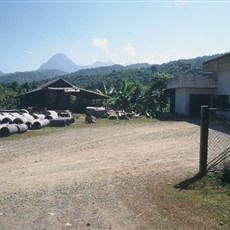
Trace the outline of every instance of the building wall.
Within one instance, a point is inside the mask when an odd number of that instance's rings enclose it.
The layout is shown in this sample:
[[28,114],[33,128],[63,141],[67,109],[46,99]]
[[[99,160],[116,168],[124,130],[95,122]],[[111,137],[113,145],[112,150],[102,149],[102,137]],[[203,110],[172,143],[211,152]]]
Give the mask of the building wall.
[[215,94],[220,95],[229,95],[230,97],[230,70],[226,71],[223,71],[218,73],[217,89]]
[[[230,98],[230,53],[227,54],[209,61],[203,63],[203,68],[204,72],[212,72],[212,75],[202,76],[204,77],[197,76],[174,78],[168,83],[167,88],[170,89],[175,89],[175,112],[187,116],[191,114],[189,110],[195,109],[199,108],[200,104],[206,102],[210,95],[212,95],[211,100],[211,105],[215,106],[218,108],[229,108],[230,104],[229,100]],[[197,95],[192,97],[191,102],[189,101],[191,94]],[[208,96],[204,96],[205,93]]]
[[218,72],[223,71],[230,70],[230,53],[227,54],[214,59],[208,61],[203,63],[203,70],[206,72]]
[[214,89],[205,89],[187,88],[177,88],[175,94],[175,112],[181,115],[189,116],[189,104],[190,95],[193,94],[212,94],[214,93]]
[[177,90],[176,88],[175,95],[175,112],[182,115],[186,115],[186,111],[187,97],[187,93],[185,88],[178,88]]

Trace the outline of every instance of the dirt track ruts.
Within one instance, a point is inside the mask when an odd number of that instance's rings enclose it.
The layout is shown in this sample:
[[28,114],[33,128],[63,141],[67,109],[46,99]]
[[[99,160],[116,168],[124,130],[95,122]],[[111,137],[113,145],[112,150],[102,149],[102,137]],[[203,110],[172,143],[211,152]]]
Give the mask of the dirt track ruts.
[[[185,122],[164,122],[142,123],[128,122],[123,125],[60,129],[56,131],[18,139],[0,140],[0,229],[208,229],[215,226],[214,222],[208,218],[205,213],[199,212],[190,204],[186,204],[182,201],[175,200],[174,195],[178,192],[174,187],[175,183],[185,178],[188,174],[194,173],[198,171],[199,139],[199,126]],[[191,205],[190,210],[186,205]]]

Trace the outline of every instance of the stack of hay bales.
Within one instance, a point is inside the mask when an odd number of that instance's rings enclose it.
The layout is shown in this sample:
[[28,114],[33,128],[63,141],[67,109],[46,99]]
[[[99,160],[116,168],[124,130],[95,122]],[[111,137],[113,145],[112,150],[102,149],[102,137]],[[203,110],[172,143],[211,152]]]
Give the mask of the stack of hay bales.
[[11,134],[20,133],[26,132],[28,129],[27,125],[23,124],[18,124],[14,122],[16,118],[20,116],[18,113],[14,112],[3,112],[1,113],[0,114],[0,124],[1,122],[0,129],[0,137],[10,136]]
[[10,136],[10,135],[18,133],[18,134],[23,133],[29,130],[30,129],[39,129],[49,124],[49,120],[47,120],[43,119],[42,121],[39,119],[35,119],[35,117],[34,116],[29,114],[26,110],[22,110],[24,111],[5,111],[0,113],[0,136],[3,137]]
[[0,137],[4,137],[12,135],[10,134],[22,133],[26,132],[28,130],[37,130],[45,127],[49,125],[55,127],[62,127],[70,125],[70,124],[75,122],[75,120],[72,115],[69,111],[62,111],[58,113],[58,112],[51,110],[46,111],[43,113],[31,113],[31,114],[26,110],[21,110],[4,111],[0,112]]

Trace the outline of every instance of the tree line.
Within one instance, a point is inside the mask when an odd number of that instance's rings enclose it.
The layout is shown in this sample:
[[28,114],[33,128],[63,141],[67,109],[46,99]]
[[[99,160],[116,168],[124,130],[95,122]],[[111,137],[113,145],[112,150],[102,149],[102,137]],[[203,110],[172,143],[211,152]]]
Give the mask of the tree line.
[[16,96],[23,93],[27,92],[37,87],[39,83],[40,82],[35,82],[19,84],[18,82],[14,81],[15,82],[7,83],[0,83],[0,109],[14,109],[18,107],[17,102],[15,99]]
[[[121,66],[117,65],[109,67],[102,67],[94,69],[82,70],[74,73],[61,75],[55,78],[62,78],[78,87],[96,91],[97,90],[111,97],[107,102],[107,105],[122,109],[134,110],[138,112],[143,112],[146,110],[150,110],[154,112],[163,112],[168,110],[169,104],[169,93],[166,89],[167,80],[172,77],[185,76],[202,76],[202,63],[214,57],[214,56],[206,56],[193,59],[173,61],[160,65],[152,65],[140,64],[125,68]],[[17,105],[14,99],[15,96],[32,90],[54,78],[55,73],[55,71],[44,72],[43,75],[34,71],[31,76],[29,72],[23,73],[14,73],[13,78],[9,75],[4,75],[0,77],[1,81],[0,82],[0,109],[9,109],[16,108]],[[46,75],[50,77],[46,79],[42,79]],[[9,80],[14,78],[13,82]],[[48,75],[52,72],[53,75]]]
[[[145,113],[146,111],[155,113],[168,111],[169,105],[169,93],[166,89],[167,80],[172,76],[168,74],[149,71],[143,70],[117,71],[99,78],[93,81],[89,81],[85,88],[93,90],[101,93],[110,97],[109,99],[104,102],[104,106],[112,108],[124,110],[129,111],[141,112]],[[35,82],[26,83],[20,84],[15,81],[11,83],[0,83],[0,90],[1,94],[0,99],[0,109],[13,109],[18,107],[17,103],[14,98],[18,95],[32,90],[45,83],[45,81]],[[73,79],[68,81],[74,83]]]
[[97,89],[97,91],[102,93],[110,97],[110,99],[106,100],[104,105],[108,107],[115,108],[120,110],[133,111],[140,113],[161,113],[169,111],[170,96],[170,92],[166,88],[167,82],[172,76],[167,74],[161,73],[156,73],[149,79],[149,83],[145,85],[139,82],[132,82],[125,78],[121,79],[121,84],[114,86],[113,84],[109,84],[105,81],[102,81],[102,85],[101,90]]

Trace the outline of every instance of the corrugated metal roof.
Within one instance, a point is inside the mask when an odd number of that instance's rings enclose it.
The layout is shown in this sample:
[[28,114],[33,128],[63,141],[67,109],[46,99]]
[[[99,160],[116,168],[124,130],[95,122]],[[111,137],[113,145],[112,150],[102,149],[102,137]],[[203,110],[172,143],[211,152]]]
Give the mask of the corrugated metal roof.
[[[88,94],[89,97],[92,98],[101,98],[105,99],[110,97],[107,96],[93,91],[80,88],[77,87],[66,81],[62,79],[56,79],[48,82],[39,87],[38,88],[23,94],[16,96],[16,98],[19,98],[27,95],[30,94],[46,89],[53,90],[61,90],[65,92],[73,93]],[[59,81],[61,81],[65,84],[69,86],[70,87],[52,87],[52,85]]]
[[60,81],[66,84],[70,87],[73,88],[78,88],[65,80],[61,78],[59,79],[55,79],[48,82],[38,87],[39,89],[43,89],[48,87],[59,81]]

